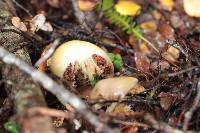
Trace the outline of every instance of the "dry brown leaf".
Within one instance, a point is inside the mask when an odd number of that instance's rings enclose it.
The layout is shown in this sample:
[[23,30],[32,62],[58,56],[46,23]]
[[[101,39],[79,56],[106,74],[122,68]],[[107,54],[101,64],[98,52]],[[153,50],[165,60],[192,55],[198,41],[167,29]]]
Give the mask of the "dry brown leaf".
[[130,90],[129,93],[134,94],[139,94],[145,91],[145,88],[142,86],[138,84],[139,85],[137,85]]
[[122,133],[137,133],[138,131],[138,127],[136,126],[132,126],[126,125],[128,126],[124,126],[121,130]]
[[139,71],[144,72],[149,72],[150,62],[148,58],[145,54],[139,52],[135,52],[135,56],[134,60],[135,58],[136,67]]
[[150,66],[151,71],[152,70],[154,70],[158,69],[159,66],[160,70],[168,69],[170,66],[170,64],[166,61],[160,61],[158,64],[158,61],[154,61],[156,62],[152,62]]
[[165,24],[160,24],[158,28],[161,35],[166,39],[174,39],[174,33],[175,35],[174,30],[169,24],[163,23]]
[[180,51],[177,49],[171,46],[170,46],[167,51],[168,52],[164,52],[162,55],[163,57],[169,61],[173,62],[177,62],[177,58],[178,59],[180,55]]
[[12,19],[11,20],[13,25],[20,30],[24,32],[28,31],[27,30],[27,27],[26,26],[21,20],[19,17],[12,17]]
[[170,94],[162,92],[159,96],[160,98],[160,103],[161,107],[165,110],[168,110],[171,106],[174,100],[174,99]]

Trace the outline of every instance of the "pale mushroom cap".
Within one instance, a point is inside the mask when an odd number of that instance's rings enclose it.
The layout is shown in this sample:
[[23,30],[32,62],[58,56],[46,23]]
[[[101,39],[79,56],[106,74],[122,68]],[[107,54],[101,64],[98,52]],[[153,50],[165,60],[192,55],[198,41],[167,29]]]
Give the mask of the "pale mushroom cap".
[[127,94],[129,90],[136,86],[138,82],[138,79],[133,77],[113,77],[115,78],[110,78],[104,79],[98,82],[93,89],[90,96],[91,99],[98,99],[113,100],[117,100],[121,99]]
[[92,55],[95,54],[100,56],[104,58],[108,62],[111,64],[113,63],[111,61],[105,52],[102,49],[95,45],[91,43],[84,41],[77,40],[73,40],[71,41],[65,42],[65,43],[58,47],[51,58],[50,69],[54,74],[62,78],[64,73],[70,64],[72,65],[76,63],[79,63],[79,65],[82,65],[85,60],[92,58]]
[[196,17],[200,17],[200,0],[185,0],[183,1],[184,5],[184,9],[186,13],[190,16]]

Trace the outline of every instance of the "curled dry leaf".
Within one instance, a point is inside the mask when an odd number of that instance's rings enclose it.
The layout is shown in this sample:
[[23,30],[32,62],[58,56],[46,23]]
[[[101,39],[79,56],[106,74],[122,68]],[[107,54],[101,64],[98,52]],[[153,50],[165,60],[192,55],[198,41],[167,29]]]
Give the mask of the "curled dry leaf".
[[190,16],[195,17],[200,17],[200,0],[183,0],[184,8],[185,12]]
[[116,77],[112,78],[104,79],[98,82],[93,89],[90,95],[90,98],[92,99],[96,99],[113,100],[119,100],[123,99],[128,92],[134,87],[137,85],[138,81],[138,79],[133,77]]
[[13,25],[20,30],[24,32],[28,31],[27,30],[27,27],[26,26],[21,20],[19,17],[12,17],[12,19],[11,20]]
[[162,55],[163,57],[169,61],[174,62],[176,62],[180,55],[180,51],[177,49],[171,46],[167,49],[167,52],[164,52]]
[[150,61],[146,55],[142,53],[138,52],[135,52],[135,56],[134,60],[135,58],[136,67],[139,71],[144,72],[149,72],[150,62]]
[[29,29],[33,32],[36,32],[40,29],[44,31],[47,31],[52,32],[53,30],[53,28],[50,23],[46,22],[46,16],[45,18],[44,14],[40,13],[42,14],[37,14],[36,17],[35,15],[31,21],[30,26],[31,28]]

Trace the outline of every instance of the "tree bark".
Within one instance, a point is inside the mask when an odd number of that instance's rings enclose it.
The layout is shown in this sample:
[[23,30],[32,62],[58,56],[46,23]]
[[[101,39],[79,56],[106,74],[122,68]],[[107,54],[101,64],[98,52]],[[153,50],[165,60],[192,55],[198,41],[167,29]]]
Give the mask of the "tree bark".
[[[33,107],[46,107],[46,103],[41,90],[40,86],[36,83],[27,75],[16,67],[3,64],[0,62],[0,63],[2,70],[2,76],[3,78],[6,82],[5,88],[8,95],[14,102],[15,108],[16,113],[21,116],[18,120],[21,130],[21,132],[32,133],[38,133],[42,132],[49,133],[55,133],[55,130],[52,124],[51,118],[47,116],[35,114],[26,114],[25,111]],[[12,26],[12,24],[10,23],[12,15],[16,15],[11,1],[9,0],[5,0],[7,1],[0,0],[0,46],[2,46],[22,59],[28,63],[31,64],[31,60],[29,54],[27,50],[27,46],[28,46],[30,42],[29,42],[24,38],[19,30]],[[25,114],[23,115],[20,114]]]

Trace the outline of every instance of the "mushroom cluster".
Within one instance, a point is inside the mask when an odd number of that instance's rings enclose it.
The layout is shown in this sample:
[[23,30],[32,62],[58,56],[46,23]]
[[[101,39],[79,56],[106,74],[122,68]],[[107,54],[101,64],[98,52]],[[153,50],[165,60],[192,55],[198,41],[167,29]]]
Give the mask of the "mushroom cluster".
[[74,40],[66,42],[58,47],[52,56],[50,60],[50,69],[52,73],[65,80],[66,81],[89,81],[93,80],[96,76],[103,77],[109,77],[113,75],[114,73],[114,68],[112,63],[106,52],[97,46],[91,43],[84,41],[77,40]]

